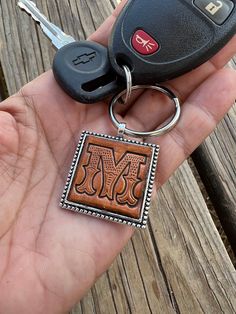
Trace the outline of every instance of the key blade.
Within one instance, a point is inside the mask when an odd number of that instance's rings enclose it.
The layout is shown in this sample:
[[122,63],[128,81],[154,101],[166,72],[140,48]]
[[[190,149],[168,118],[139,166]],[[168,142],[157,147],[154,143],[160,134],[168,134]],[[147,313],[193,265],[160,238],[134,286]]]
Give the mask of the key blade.
[[19,1],[18,2],[18,6],[27,13],[38,23],[39,23],[42,29],[45,34],[51,41],[54,46],[58,49],[59,49],[66,45],[70,43],[75,42],[75,40],[73,37],[66,34],[58,27],[52,23],[48,21],[48,20],[45,15],[42,14],[39,10],[34,2],[30,0],[21,0]]
[[52,36],[51,28],[50,30],[45,26],[42,24],[41,23],[41,27],[46,36],[50,39],[53,45],[58,49],[59,49],[66,45],[70,43],[75,42],[75,39],[71,36],[68,35],[61,31],[61,29],[53,24],[51,24],[51,26],[57,34],[56,36],[54,35]]

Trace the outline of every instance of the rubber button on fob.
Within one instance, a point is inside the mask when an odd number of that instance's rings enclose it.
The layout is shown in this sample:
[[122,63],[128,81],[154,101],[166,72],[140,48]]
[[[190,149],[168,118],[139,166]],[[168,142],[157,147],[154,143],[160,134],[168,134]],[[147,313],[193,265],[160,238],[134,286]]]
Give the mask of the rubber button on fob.
[[132,38],[132,45],[135,50],[139,53],[143,55],[150,55],[158,51],[159,47],[159,45],[155,39],[151,37],[148,33],[140,29],[135,32]]
[[232,1],[228,0],[211,0],[213,1],[207,0],[195,0],[194,3],[198,8],[212,20],[216,23],[220,25],[224,23],[231,13],[234,7],[234,3]]

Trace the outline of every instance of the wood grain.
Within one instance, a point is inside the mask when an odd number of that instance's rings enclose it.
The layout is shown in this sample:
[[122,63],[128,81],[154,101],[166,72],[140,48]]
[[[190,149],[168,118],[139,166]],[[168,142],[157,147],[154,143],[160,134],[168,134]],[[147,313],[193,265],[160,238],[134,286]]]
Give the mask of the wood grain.
[[[106,314],[121,313],[195,313],[236,313],[235,291],[236,283],[236,273],[211,218],[196,181],[187,163],[185,163],[159,192],[153,203],[151,211],[151,218],[148,230],[143,232],[137,232],[133,238],[115,261],[112,267],[105,273],[82,301],[71,311],[75,314],[82,313],[86,314],[99,313]],[[41,31],[30,18],[16,8],[16,2],[12,0],[2,0],[0,6],[0,33],[1,44],[0,57],[9,93],[13,94],[24,84],[46,70],[50,68],[54,51],[46,38],[42,35]],[[108,0],[83,0],[57,1],[37,1],[38,5],[50,19],[76,38],[83,38],[88,35],[101,24],[105,17],[109,15],[114,6],[114,1]]]
[[[235,243],[236,235],[236,105],[234,105],[225,118],[211,135],[193,154],[193,159],[204,184],[215,208],[221,223],[226,234],[236,255],[236,241]],[[236,70],[236,56],[228,65]]]
[[[236,273],[226,255],[225,249],[222,245],[218,246],[221,242],[221,240],[213,224],[212,224],[210,215],[204,202],[202,196],[193,179],[193,175],[185,163],[169,181],[159,194],[159,201],[155,200],[154,205],[157,209],[153,214],[151,222],[153,234],[164,270],[174,294],[180,313],[234,313],[236,304],[235,295],[235,277]],[[220,279],[221,284],[215,285],[216,277]],[[230,266],[231,272],[224,271]],[[225,287],[227,290],[227,295],[225,295]],[[204,298],[200,295],[204,292]]]
[[234,106],[210,137],[205,141],[193,155],[193,159],[204,183],[207,189],[209,195],[220,219],[221,223],[236,255],[236,241],[235,243],[236,235],[236,106]]

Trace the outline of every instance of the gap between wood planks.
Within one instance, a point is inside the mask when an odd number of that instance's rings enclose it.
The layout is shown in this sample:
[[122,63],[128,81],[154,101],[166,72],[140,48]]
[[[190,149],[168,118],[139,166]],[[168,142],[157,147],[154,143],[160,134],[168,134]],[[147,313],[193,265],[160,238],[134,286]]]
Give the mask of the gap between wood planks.
[[224,244],[233,264],[236,268],[236,257],[231,245],[225,232],[220,220],[213,203],[212,202],[211,198],[208,193],[206,187],[203,182],[196,166],[192,157],[191,156],[188,160],[189,164],[200,189],[204,198],[206,204],[216,227],[219,233]]
[[9,93],[8,95],[8,92],[5,79],[4,77],[3,70],[1,65],[1,61],[0,64],[0,102],[8,97]]

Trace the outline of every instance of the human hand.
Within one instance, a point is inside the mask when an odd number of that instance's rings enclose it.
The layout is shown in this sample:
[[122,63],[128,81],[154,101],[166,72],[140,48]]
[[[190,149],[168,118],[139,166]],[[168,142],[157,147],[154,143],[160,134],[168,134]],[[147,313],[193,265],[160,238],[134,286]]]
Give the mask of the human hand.
[[[134,232],[131,228],[62,210],[58,206],[71,160],[81,132],[84,129],[113,135],[115,131],[108,116],[107,103],[101,102],[95,105],[78,104],[66,95],[58,86],[53,77],[52,72],[48,72],[27,85],[18,93],[0,104],[0,163],[1,201],[0,224],[0,313],[65,313],[86,293],[99,275],[106,270]],[[214,128],[217,123],[229,109],[236,96],[236,73],[230,69],[221,69],[236,52],[236,36],[228,45],[210,61],[194,71],[165,84],[179,96],[183,103],[181,120],[175,129],[168,134],[156,140],[161,147],[158,169],[158,186],[162,185],[174,171]],[[148,130],[157,127],[159,122],[168,114],[157,104],[165,100],[158,94],[151,91],[134,95],[131,103],[121,111],[122,120],[126,121],[131,128]],[[102,43],[107,41],[108,32],[111,28],[114,18],[109,18],[105,23],[91,38]]]

